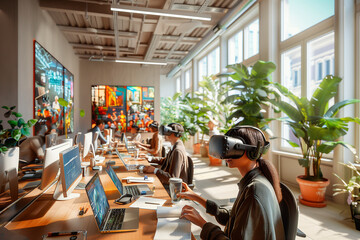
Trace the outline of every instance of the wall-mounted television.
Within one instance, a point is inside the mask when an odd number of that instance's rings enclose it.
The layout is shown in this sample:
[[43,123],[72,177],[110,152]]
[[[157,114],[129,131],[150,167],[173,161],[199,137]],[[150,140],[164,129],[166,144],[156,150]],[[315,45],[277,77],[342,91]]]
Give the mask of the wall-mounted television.
[[134,124],[139,127],[141,131],[149,131],[149,124],[154,121],[154,87],[148,86],[120,86],[98,85],[93,85],[91,90],[92,100],[92,125],[94,125],[97,119],[105,120],[105,128],[114,128],[118,131],[125,132],[129,132]]
[[[39,123],[47,125],[48,129],[56,128],[59,136],[65,134],[65,123],[68,122],[67,133],[72,133],[74,129],[73,107],[74,103],[74,75],[67,69],[43,47],[36,41],[34,41],[34,118],[38,119]],[[58,98],[63,98],[70,103],[70,107],[62,107],[59,103]]]

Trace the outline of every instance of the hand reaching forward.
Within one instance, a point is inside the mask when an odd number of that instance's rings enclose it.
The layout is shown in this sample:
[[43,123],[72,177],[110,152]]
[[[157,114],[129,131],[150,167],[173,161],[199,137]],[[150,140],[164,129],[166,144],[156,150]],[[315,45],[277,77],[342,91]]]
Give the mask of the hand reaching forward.
[[180,219],[186,219],[190,221],[196,225],[202,228],[206,222],[201,216],[197,210],[190,206],[186,205],[185,205],[182,210],[181,214]]

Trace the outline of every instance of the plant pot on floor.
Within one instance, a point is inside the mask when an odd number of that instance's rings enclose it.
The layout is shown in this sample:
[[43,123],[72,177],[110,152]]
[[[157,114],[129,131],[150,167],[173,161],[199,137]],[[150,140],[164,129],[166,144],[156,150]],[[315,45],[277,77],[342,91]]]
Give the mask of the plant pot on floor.
[[[211,156],[208,154],[209,160],[210,161],[209,165],[212,166],[221,166],[222,164],[222,160],[217,158],[215,158]],[[206,146],[207,151],[209,154],[209,146]]]
[[4,191],[6,183],[9,182],[10,186],[11,199],[13,200],[13,201],[17,199],[18,195],[18,181],[17,177],[18,173],[19,155],[19,147],[12,147],[14,148],[10,148],[4,153],[0,153],[0,193]]
[[205,145],[201,145],[200,150],[201,157],[207,157],[208,155],[208,151]]
[[193,154],[200,154],[200,148],[201,144],[199,143],[197,143],[193,145]]
[[296,177],[296,181],[299,183],[301,195],[299,196],[299,200],[301,204],[312,207],[316,207],[321,208],[326,206],[325,197],[326,187],[329,185],[330,181],[324,177],[323,180],[315,181],[306,180],[303,175]]

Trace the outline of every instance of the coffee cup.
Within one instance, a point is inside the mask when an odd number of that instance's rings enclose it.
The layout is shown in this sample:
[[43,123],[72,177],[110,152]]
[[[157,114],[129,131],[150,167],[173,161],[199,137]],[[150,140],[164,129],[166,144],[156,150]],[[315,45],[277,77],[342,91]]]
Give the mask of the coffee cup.
[[181,193],[182,189],[182,179],[180,178],[170,178],[169,181],[170,194],[172,202],[172,203],[176,203],[180,201],[181,197],[177,195],[180,193]]

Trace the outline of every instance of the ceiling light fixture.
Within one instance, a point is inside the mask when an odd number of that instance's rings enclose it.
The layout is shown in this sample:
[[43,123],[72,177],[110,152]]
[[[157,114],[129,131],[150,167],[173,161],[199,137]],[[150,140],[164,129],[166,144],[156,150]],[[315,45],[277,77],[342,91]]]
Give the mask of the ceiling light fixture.
[[91,61],[102,62],[109,62],[126,63],[136,64],[153,65],[163,65],[163,66],[167,65],[167,62],[161,61],[146,61],[131,59],[120,59],[108,58],[103,56],[101,57],[92,56],[87,60]]
[[207,14],[191,13],[184,11],[178,11],[170,10],[158,9],[141,7],[122,5],[118,5],[114,4],[111,6],[111,10],[114,11],[131,13],[135,13],[147,15],[152,15],[168,17],[181,18],[199,20],[207,21],[211,21],[211,16]]
[[126,63],[141,64],[157,65],[167,65],[167,63],[165,62],[156,62],[144,61],[140,61],[120,60],[116,59],[118,60],[115,60],[115,62],[120,63]]

